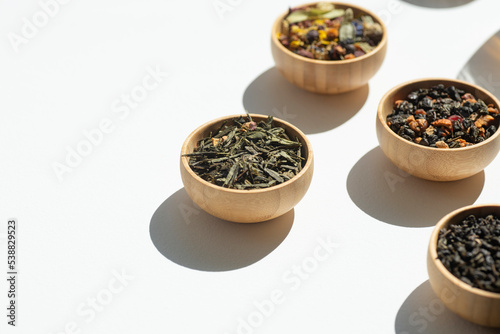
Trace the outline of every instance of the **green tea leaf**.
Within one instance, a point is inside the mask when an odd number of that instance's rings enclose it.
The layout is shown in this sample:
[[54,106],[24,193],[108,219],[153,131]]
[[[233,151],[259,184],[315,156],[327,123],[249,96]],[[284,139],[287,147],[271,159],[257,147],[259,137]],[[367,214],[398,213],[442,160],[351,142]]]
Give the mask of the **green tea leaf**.
[[339,39],[340,41],[344,41],[348,39],[350,39],[354,40],[356,36],[356,28],[352,22],[353,18],[353,12],[351,8],[349,8],[345,11],[342,23],[339,29]]
[[291,147],[299,147],[302,145],[298,142],[296,142],[288,140],[281,138],[275,138],[277,137],[271,139],[272,144],[273,143],[276,143],[284,146]]
[[193,152],[182,155],[189,157],[189,164],[192,170],[203,179],[213,184],[224,187],[240,189],[254,189],[270,187],[278,183],[285,182],[297,174],[300,169],[304,159],[296,155],[300,153],[301,144],[298,140],[293,142],[286,134],[284,128],[272,126],[272,117],[258,123],[257,129],[249,130],[245,117],[238,117],[233,119],[231,124],[221,127],[215,132],[210,132],[208,137],[199,140]]
[[344,23],[340,26],[339,31],[339,39],[340,41],[344,41],[348,39],[350,39],[354,40],[356,36],[356,29],[354,25],[350,22],[346,23]]
[[306,20],[321,19],[332,19],[343,16],[345,13],[345,9],[334,9],[327,11],[315,9],[313,8],[308,11],[304,10],[298,10],[291,13],[286,19],[289,24],[301,22]]
[[334,9],[321,15],[320,17],[326,19],[335,19],[335,18],[343,16],[345,14],[345,10],[343,9]]
[[277,181],[281,183],[284,182],[283,178],[276,172],[275,171],[268,168],[264,168],[265,171],[273,178]]
[[252,139],[261,139],[266,138],[266,134],[263,132],[252,132],[247,135],[247,138]]
[[239,165],[238,162],[235,162],[232,166],[225,180],[223,185],[224,187],[231,186],[232,186],[236,177],[239,169]]
[[290,23],[295,23],[307,20],[309,19],[309,14],[307,11],[303,10],[298,10],[291,13],[291,14],[286,17],[286,21],[287,21]]
[[309,11],[312,14],[310,15],[315,15],[317,16],[331,11],[334,9],[334,5],[331,3],[323,2],[321,2],[317,4],[316,7],[311,8]]

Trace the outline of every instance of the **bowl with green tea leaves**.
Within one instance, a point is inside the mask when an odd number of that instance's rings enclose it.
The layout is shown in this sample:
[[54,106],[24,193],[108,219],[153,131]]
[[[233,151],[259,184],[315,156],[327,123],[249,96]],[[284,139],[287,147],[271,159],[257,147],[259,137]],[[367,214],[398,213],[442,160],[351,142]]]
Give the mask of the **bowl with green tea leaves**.
[[483,88],[461,80],[441,78],[426,78],[408,81],[393,88],[382,97],[377,112],[376,131],[380,147],[389,160],[405,172],[414,176],[433,181],[453,181],[470,177],[480,172],[494,160],[500,149],[500,103],[495,96]]
[[444,217],[438,222],[432,233],[428,247],[427,264],[430,284],[433,290],[447,308],[468,321],[484,326],[500,328],[500,204],[488,204],[486,205],[472,205],[455,210]]
[[288,212],[303,198],[309,187],[313,173],[313,152],[309,140],[297,127],[283,120],[259,114],[225,116],[201,125],[186,138],[181,150],[181,176],[186,191],[195,204],[211,215],[229,221],[243,223],[252,223],[266,221],[280,216]]
[[276,67],[287,80],[296,86],[315,93],[330,94],[341,93],[357,89],[367,84],[381,66],[385,57],[387,46],[387,34],[385,25],[380,18],[371,12],[361,7],[349,4],[334,2],[318,2],[306,4],[291,8],[276,19],[272,27],[271,48]]

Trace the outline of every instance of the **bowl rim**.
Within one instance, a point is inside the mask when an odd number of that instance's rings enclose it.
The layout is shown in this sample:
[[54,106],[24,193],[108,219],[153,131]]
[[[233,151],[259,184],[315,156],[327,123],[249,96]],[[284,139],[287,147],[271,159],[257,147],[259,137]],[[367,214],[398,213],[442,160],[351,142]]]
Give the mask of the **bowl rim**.
[[[312,64],[333,65],[339,65],[352,63],[366,59],[374,55],[386,46],[387,42],[387,29],[385,23],[381,20],[379,16],[361,6],[348,3],[332,1],[326,1],[329,3],[350,8],[354,8],[362,12],[371,16],[381,25],[383,30],[382,39],[372,51],[359,57],[345,60],[325,60],[313,59],[301,56],[294,53],[282,45],[278,40],[276,36],[276,33],[280,32],[279,26],[289,12],[289,10],[279,15],[272,25],[271,40],[281,51],[286,53],[298,60],[301,60]],[[294,8],[314,5],[320,3],[321,1],[302,4],[300,4],[293,7]]]
[[457,209],[449,213],[439,220],[439,221],[435,226],[430,238],[428,250],[430,259],[444,277],[456,286],[470,293],[484,297],[496,299],[500,301],[500,293],[483,290],[479,288],[473,287],[462,281],[453,275],[438,258],[437,251],[437,244],[439,232],[444,226],[448,226],[457,215],[469,211],[480,208],[500,208],[500,204],[474,204]]
[[423,150],[429,150],[429,152],[461,152],[475,149],[488,144],[500,136],[500,128],[489,138],[478,144],[474,144],[470,146],[449,149],[432,147],[420,145],[406,140],[398,135],[388,126],[386,121],[383,117],[383,106],[390,95],[410,85],[417,83],[423,83],[424,87],[426,82],[435,81],[441,82],[444,84],[452,84],[456,83],[470,87],[471,90],[478,90],[491,99],[496,108],[500,109],[500,101],[491,93],[485,89],[479,86],[462,80],[446,78],[432,77],[429,78],[413,79],[400,84],[392,88],[387,92],[384,95],[379,102],[377,110],[377,120],[382,124],[383,128],[395,138],[407,144]]
[[[272,186],[267,188],[255,189],[239,189],[227,188],[213,184],[199,177],[190,167],[188,163],[190,157],[183,156],[183,154],[192,153],[187,151],[188,144],[193,141],[194,135],[199,132],[204,132],[204,130],[218,123],[238,117],[242,116],[246,116],[246,114],[235,114],[231,115],[219,117],[199,126],[190,133],[183,143],[181,150],[181,163],[184,169],[196,180],[204,185],[216,190],[237,194],[259,194],[274,191],[290,185],[305,175],[311,167],[313,163],[313,152],[311,143],[305,134],[298,128],[289,122],[273,116],[273,120],[285,125],[285,130],[289,128],[298,133],[305,149],[308,155],[306,162],[301,171],[291,179],[278,185]],[[269,115],[249,113],[251,117],[268,119]]]

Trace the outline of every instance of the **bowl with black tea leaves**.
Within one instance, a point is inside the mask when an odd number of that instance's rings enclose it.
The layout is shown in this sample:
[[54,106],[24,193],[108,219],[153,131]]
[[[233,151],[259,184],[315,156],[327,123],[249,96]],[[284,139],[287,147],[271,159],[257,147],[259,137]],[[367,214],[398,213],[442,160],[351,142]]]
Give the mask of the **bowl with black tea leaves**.
[[451,181],[463,179],[479,173],[493,161],[500,149],[500,131],[497,131],[500,121],[500,103],[494,95],[480,87],[460,80],[435,78],[428,78],[409,81],[393,88],[384,95],[378,106],[376,128],[379,144],[383,152],[397,167],[414,176],[433,181]]
[[272,27],[271,42],[271,48],[276,67],[283,76],[291,83],[301,88],[315,93],[330,94],[341,93],[357,89],[367,84],[380,68],[384,60],[387,48],[387,31],[383,22],[378,16],[366,9],[355,5],[338,2],[317,2],[297,6],[278,16]]
[[472,205],[455,210],[444,217],[438,222],[432,233],[428,247],[427,264],[430,286],[446,307],[463,318],[479,325],[491,327],[500,327],[500,204],[489,204],[487,205]]
[[181,176],[186,192],[197,205],[209,214],[228,221],[243,223],[252,223],[266,221],[280,216],[291,210],[303,197],[307,191],[311,182],[313,173],[313,151],[309,141],[302,131],[288,122],[268,116],[255,114],[225,116],[211,121],[200,126],[187,137],[181,149]]

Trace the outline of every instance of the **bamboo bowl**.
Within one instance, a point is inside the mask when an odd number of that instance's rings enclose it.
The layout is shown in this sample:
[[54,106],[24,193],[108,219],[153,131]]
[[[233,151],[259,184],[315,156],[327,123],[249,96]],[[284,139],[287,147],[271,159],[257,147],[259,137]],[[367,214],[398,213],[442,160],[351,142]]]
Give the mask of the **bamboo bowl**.
[[[302,144],[302,155],[306,160],[305,164],[301,171],[291,179],[278,185],[263,189],[242,190],[226,188],[212,184],[204,180],[194,173],[188,164],[189,158],[182,155],[193,152],[199,140],[205,137],[211,132],[219,128],[223,121],[228,121],[229,125],[231,120],[240,115],[230,115],[213,120],[200,126],[189,135],[182,146],[180,167],[182,180],[187,193],[198,206],[211,215],[229,221],[243,223],[250,223],[266,221],[280,216],[291,210],[303,197],[307,191],[311,182],[313,173],[313,153],[311,145],[306,136],[297,128],[288,122],[274,118],[274,125],[283,127],[288,135],[293,138],[297,137]],[[253,120],[257,122],[268,119],[266,115],[250,114]]]
[[[367,84],[370,79],[374,76],[381,66],[385,57],[387,46],[387,30],[382,20],[375,14],[361,7],[350,4],[336,2],[332,2],[336,8],[352,8],[355,17],[362,14],[368,14],[378,23],[382,26],[383,31],[383,35],[382,39],[375,49],[369,53],[353,59],[336,61],[326,60],[316,60],[297,55],[282,45],[277,38],[277,33],[281,32],[281,23],[288,13],[288,11],[282,14],[277,18],[272,27],[271,40],[271,49],[276,67],[279,71],[288,81],[297,86],[304,89],[315,93],[330,94],[334,94],[341,93],[357,89]],[[309,3],[300,6],[313,5],[317,3]]]
[[451,85],[470,93],[482,100],[487,104],[492,104],[498,109],[500,104],[494,95],[480,87],[463,81],[451,79],[429,78],[410,81],[395,87],[385,94],[379,104],[377,113],[376,130],[379,143],[383,152],[397,167],[414,176],[433,181],[452,181],[467,178],[480,172],[493,161],[500,149],[500,129],[492,136],[483,142],[468,147],[449,149],[442,149],[423,146],[403,139],[390,129],[386,122],[386,118],[392,111],[395,100],[404,99],[411,92],[421,88],[429,88],[438,84]]
[[437,243],[439,231],[443,228],[445,228],[452,224],[458,223],[471,214],[482,216],[490,214],[500,215],[500,205],[496,204],[489,205],[473,205],[461,208],[450,213],[441,219],[435,227],[431,236],[428,250],[427,261],[427,266],[429,277],[429,281],[433,290],[440,299],[449,309],[463,318],[469,321],[479,325],[491,327],[500,327],[500,293],[491,292],[475,288],[463,282],[449,272],[437,257]]

